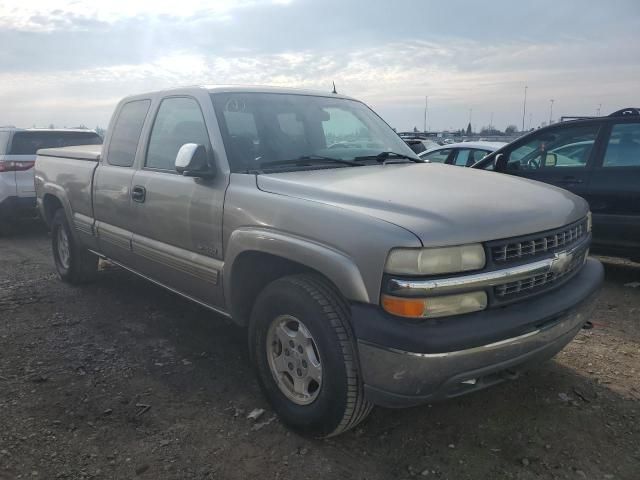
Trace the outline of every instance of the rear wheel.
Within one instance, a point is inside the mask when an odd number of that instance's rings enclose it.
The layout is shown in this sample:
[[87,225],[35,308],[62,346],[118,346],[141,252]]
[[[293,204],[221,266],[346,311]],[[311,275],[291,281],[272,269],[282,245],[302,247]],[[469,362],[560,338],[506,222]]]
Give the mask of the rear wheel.
[[362,382],[358,368],[353,335],[350,327],[348,306],[331,285],[320,276],[304,274],[281,278],[268,285],[259,296],[253,309],[249,331],[251,356],[256,368],[261,388],[284,423],[298,432],[319,437],[333,436],[352,428],[366,418],[372,407],[364,398]]
[[98,262],[98,257],[87,250],[83,247],[77,244],[72,234],[63,210],[59,208],[54,215],[51,224],[52,246],[54,261],[58,273],[61,279],[69,283],[76,284],[85,283],[92,280],[97,272]]

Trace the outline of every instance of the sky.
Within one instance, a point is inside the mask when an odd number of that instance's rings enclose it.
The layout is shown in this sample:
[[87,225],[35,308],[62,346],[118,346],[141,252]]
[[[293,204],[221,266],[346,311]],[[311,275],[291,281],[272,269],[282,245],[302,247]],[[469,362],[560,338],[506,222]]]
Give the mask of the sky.
[[258,84],[331,90],[334,81],[339,92],[365,101],[397,130],[423,128],[426,95],[428,99],[428,128],[434,130],[466,128],[469,119],[476,130],[491,123],[500,130],[512,123],[522,128],[524,91],[527,86],[526,129],[549,121],[552,98],[554,121],[562,115],[593,115],[639,104],[640,70],[640,0],[518,0],[485,2],[453,0],[178,0],[0,0],[0,125],[69,127],[81,125],[106,127],[117,101],[127,95],[176,86],[200,84]]

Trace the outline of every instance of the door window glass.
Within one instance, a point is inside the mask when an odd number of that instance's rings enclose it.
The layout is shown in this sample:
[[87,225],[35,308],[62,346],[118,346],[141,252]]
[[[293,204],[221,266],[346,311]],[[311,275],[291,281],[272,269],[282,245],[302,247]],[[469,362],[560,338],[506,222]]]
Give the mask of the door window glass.
[[455,165],[460,166],[464,166],[464,167],[468,166],[469,162],[472,158],[471,156],[472,152],[472,150],[468,149],[459,149],[456,156],[455,161]]
[[126,103],[122,108],[116,121],[109,145],[107,159],[109,164],[119,166],[129,167],[133,165],[138,144],[143,125],[150,105],[150,100],[140,100]]
[[513,170],[536,170],[542,168],[567,167],[586,167],[590,155],[598,132],[599,125],[588,125],[568,127],[540,132],[525,143],[510,152],[506,169]]
[[174,97],[163,100],[158,111],[151,133],[147,153],[146,166],[151,168],[164,170],[175,171],[175,161],[178,151],[184,144],[191,143],[203,145],[209,150],[209,139],[201,110],[195,99],[182,97]]
[[444,150],[439,150],[425,154],[425,155],[421,156],[422,159],[427,160],[434,163],[444,163],[447,159],[450,153],[451,153],[451,149],[442,149]]
[[618,124],[613,126],[604,159],[603,167],[627,167],[631,166],[640,167],[640,123],[631,123],[629,124]]
[[472,164],[476,164],[475,163],[480,161],[481,160],[490,153],[492,153],[490,151],[480,150],[472,150],[473,159],[472,160]]

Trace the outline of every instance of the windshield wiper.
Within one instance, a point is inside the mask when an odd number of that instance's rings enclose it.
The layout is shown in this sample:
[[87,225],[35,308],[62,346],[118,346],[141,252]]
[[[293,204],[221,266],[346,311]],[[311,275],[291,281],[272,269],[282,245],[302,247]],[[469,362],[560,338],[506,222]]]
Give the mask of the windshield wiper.
[[265,162],[260,164],[260,168],[276,166],[286,166],[290,165],[295,166],[309,166],[320,165],[328,163],[334,163],[352,166],[363,166],[362,164],[352,161],[316,155],[305,155],[294,159]]
[[391,151],[385,151],[376,155],[360,156],[353,158],[357,161],[368,160],[372,159],[382,163],[391,158],[391,157],[396,158],[406,159],[418,163],[424,163],[424,161],[408,155]]

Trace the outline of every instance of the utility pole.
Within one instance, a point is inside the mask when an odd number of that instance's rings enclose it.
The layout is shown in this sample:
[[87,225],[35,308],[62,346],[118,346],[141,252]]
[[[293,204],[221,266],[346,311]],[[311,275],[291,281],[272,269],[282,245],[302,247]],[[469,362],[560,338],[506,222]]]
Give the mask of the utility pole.
[[598,105],[596,117],[597,116],[599,117],[601,114],[601,108],[602,104],[601,103]]
[[522,126],[522,131],[524,131],[525,124],[526,108],[527,92],[528,86],[525,85],[524,90],[524,98],[523,107]]
[[553,109],[554,99],[550,99],[550,110],[549,121],[549,125],[551,125],[553,116]]
[[424,132],[426,135],[427,131],[427,125],[428,107],[428,96],[425,96],[425,101],[424,120]]

